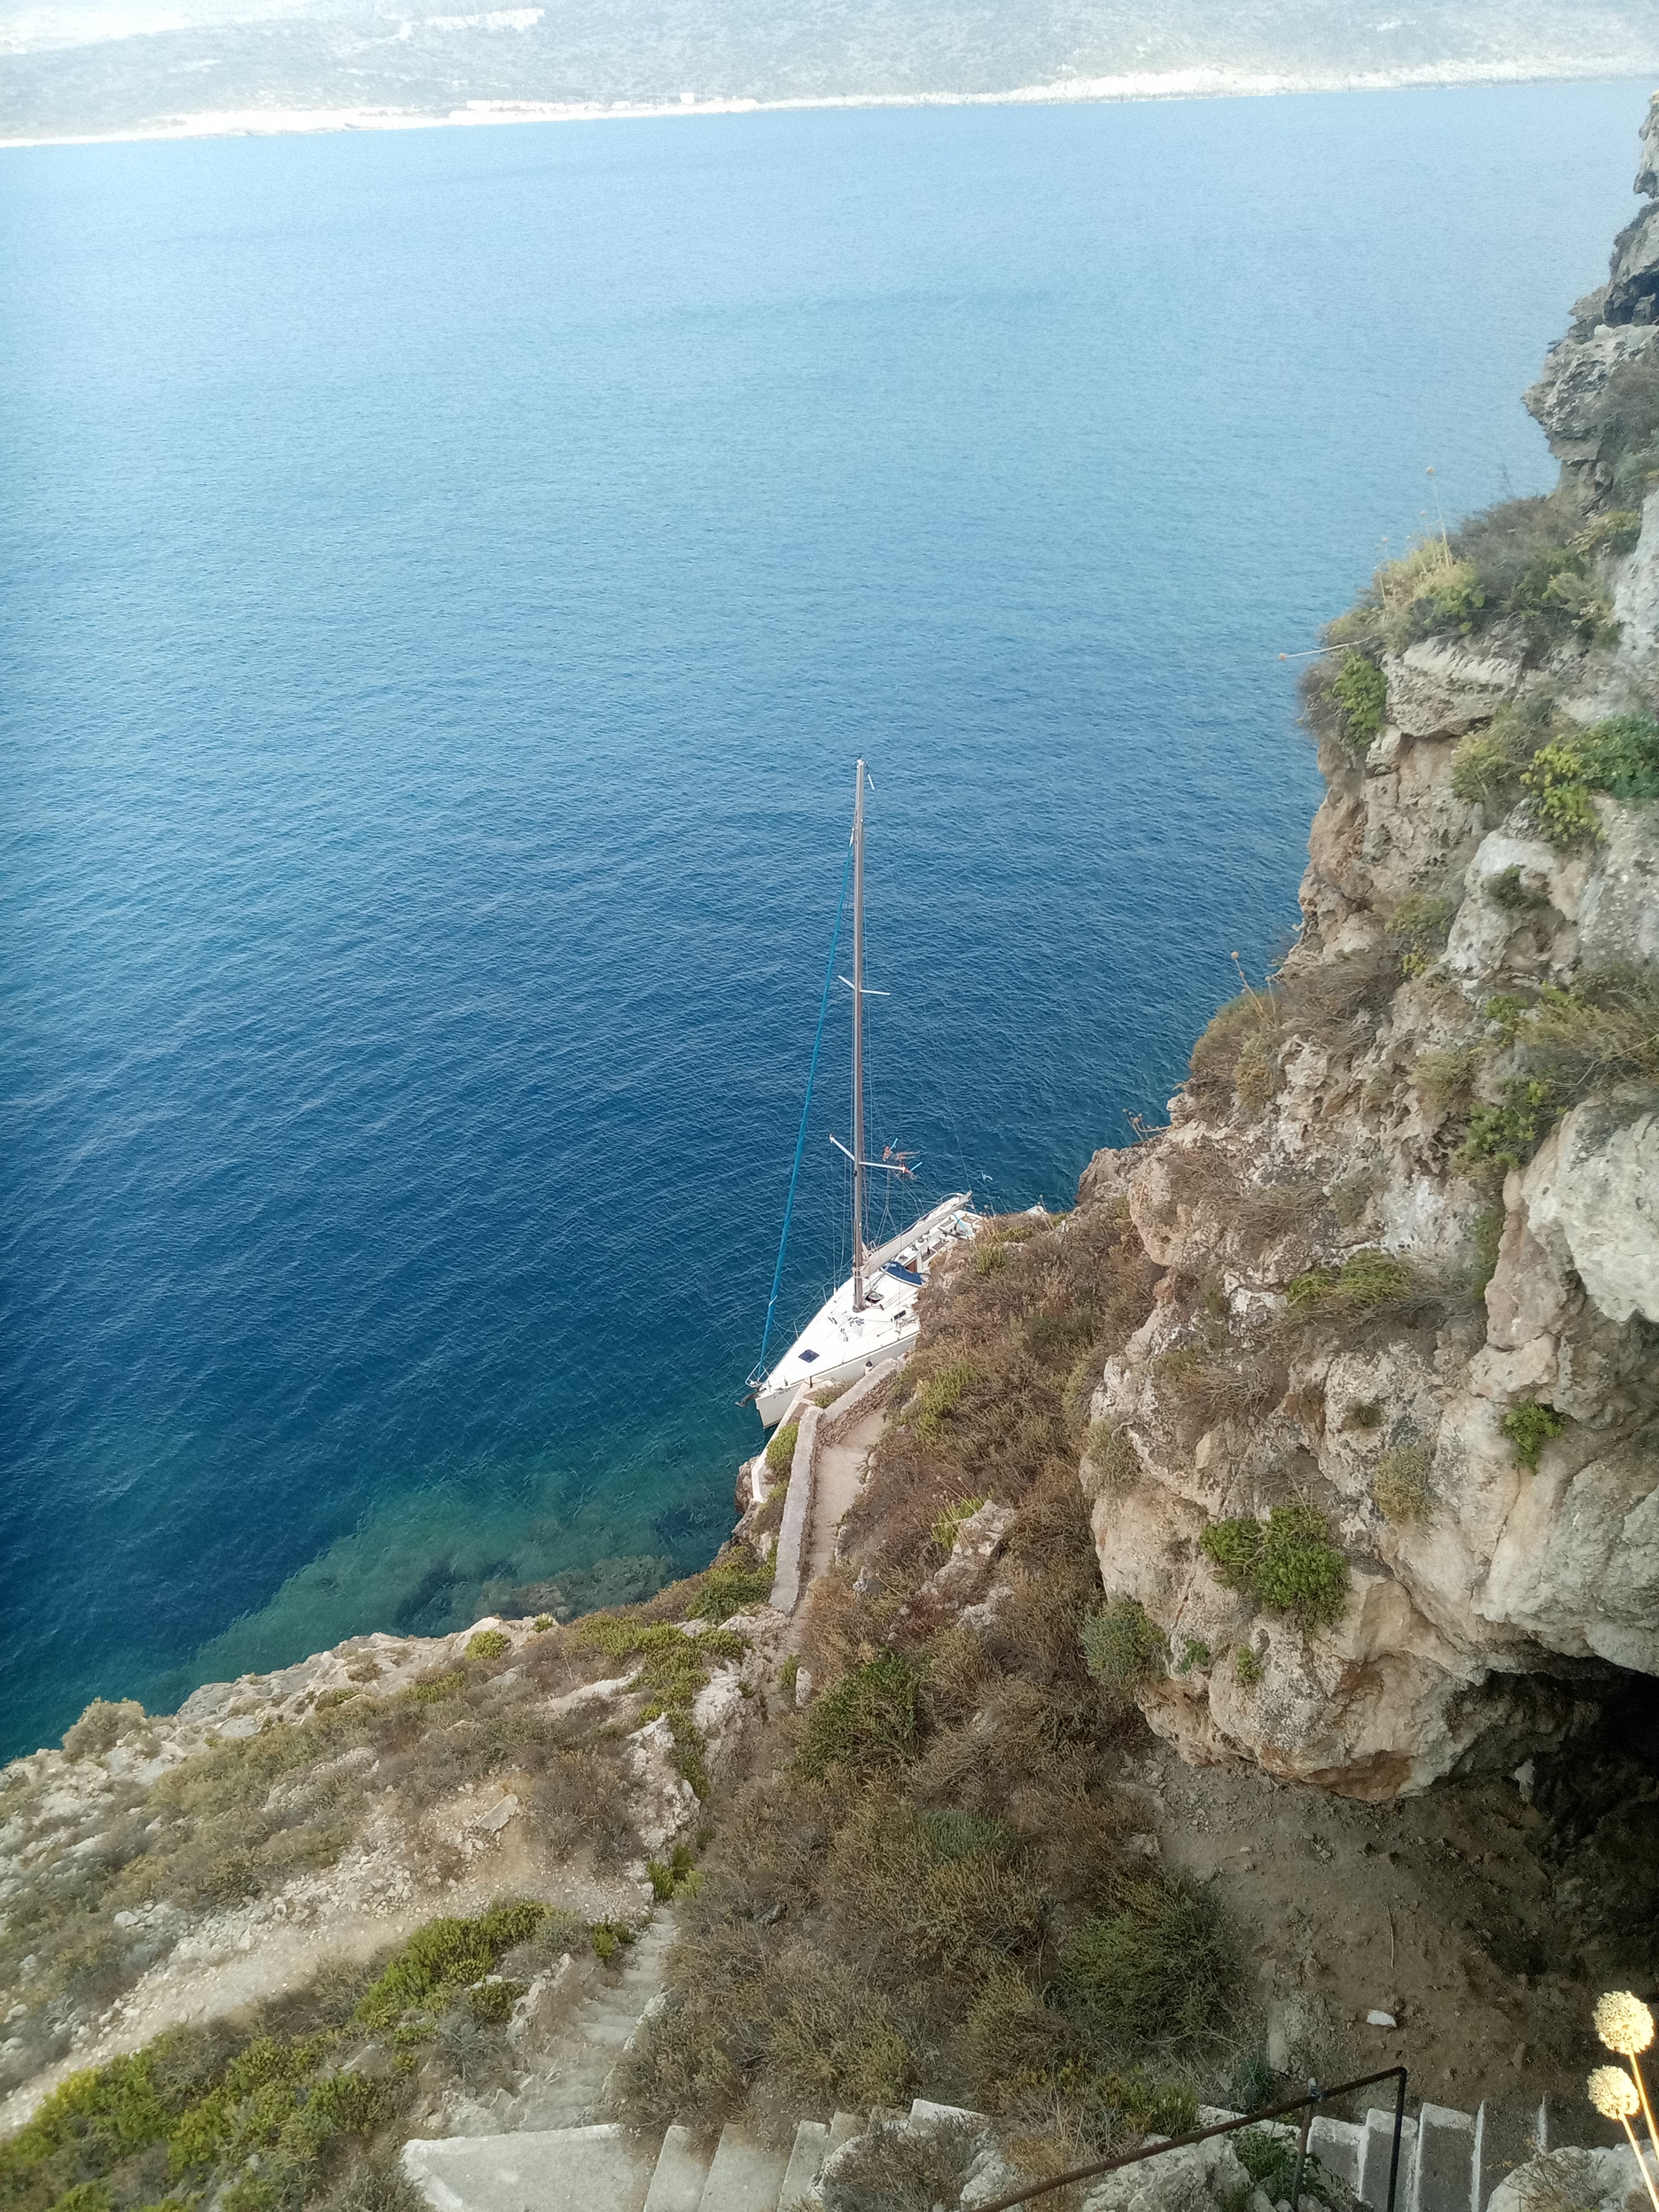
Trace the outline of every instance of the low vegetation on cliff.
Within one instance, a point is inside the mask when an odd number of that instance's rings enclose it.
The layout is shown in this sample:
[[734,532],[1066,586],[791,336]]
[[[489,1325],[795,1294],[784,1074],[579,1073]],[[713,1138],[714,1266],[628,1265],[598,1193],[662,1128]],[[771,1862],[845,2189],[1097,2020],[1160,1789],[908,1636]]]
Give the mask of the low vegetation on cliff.
[[339,2212],[417,2212],[423,2200],[391,2164],[417,2102],[456,2086],[478,2092],[510,2072],[507,2027],[532,1981],[571,1951],[616,1937],[531,1899],[503,1904],[476,1918],[439,1918],[381,1961],[333,1967],[272,2004],[247,2010],[204,2028],[177,2028],[130,2055],[69,2076],[0,2151],[0,2204],[8,2212],[121,2212],[147,2204],[183,2208],[212,2199],[228,2212],[297,2212],[303,2204],[326,2202]]
[[[623,2068],[624,2108],[637,2121],[712,2123],[746,2109],[762,2117],[895,2104],[924,2089],[1016,2122],[1060,2119],[1091,2141],[1188,2116],[1193,2082],[1230,2074],[1242,2027],[1238,1963],[1212,1902],[1147,1861],[1120,1777],[1141,1726],[1133,1705],[1090,1671],[1107,1616],[1076,1471],[1094,1374],[1149,1309],[1151,1272],[1119,1206],[991,1223],[966,1259],[925,1293],[925,1344],[902,1378],[865,1491],[844,1525],[843,1551],[861,1563],[836,1568],[814,1591],[805,1654],[818,1686],[806,1714],[774,1722],[767,1763],[720,1825],[696,1895],[682,1904],[667,2009],[649,2023]],[[957,1531],[988,1503],[1005,1511],[1001,1545],[977,1611],[962,1617],[939,1585]]]
[[668,1724],[666,1765],[701,1795],[711,1787],[693,1704],[717,1669],[740,1670],[749,1640],[716,1624],[765,1598],[771,1571],[733,1546],[716,1567],[643,1603],[559,1628],[546,1619],[428,1645],[370,1639],[329,1656],[331,1686],[276,1699],[277,1685],[253,1678],[228,1695],[222,1731],[150,1720],[136,1704],[96,1702],[66,1734],[64,1756],[14,1764],[0,1788],[0,1823],[17,1874],[0,1900],[0,1989],[9,2007],[0,2091],[83,2045],[96,2021],[114,2022],[137,1990],[165,2009],[175,1963],[287,1920],[398,1913],[487,1875],[504,1823],[534,1838],[526,1868],[582,1867],[613,1887],[643,1858],[633,1731],[660,1717]]

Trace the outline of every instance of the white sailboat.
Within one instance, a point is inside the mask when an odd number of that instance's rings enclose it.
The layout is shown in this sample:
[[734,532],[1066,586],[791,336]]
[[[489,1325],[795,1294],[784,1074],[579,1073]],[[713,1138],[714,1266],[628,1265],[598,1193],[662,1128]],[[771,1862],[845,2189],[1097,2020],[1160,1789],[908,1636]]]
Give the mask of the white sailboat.
[[854,1381],[883,1359],[911,1349],[918,1337],[917,1301],[936,1255],[954,1242],[973,1236],[977,1225],[968,1191],[955,1194],[935,1205],[907,1230],[872,1250],[865,1243],[867,1175],[879,1172],[907,1179],[914,1172],[910,1157],[888,1150],[881,1159],[866,1158],[863,1058],[863,915],[865,761],[858,760],[851,853],[853,913],[852,976],[840,978],[852,991],[852,1145],[830,1140],[852,1164],[852,1274],[826,1300],[777,1363],[753,1381],[755,1404],[764,1426],[772,1427],[783,1418],[802,1390]]

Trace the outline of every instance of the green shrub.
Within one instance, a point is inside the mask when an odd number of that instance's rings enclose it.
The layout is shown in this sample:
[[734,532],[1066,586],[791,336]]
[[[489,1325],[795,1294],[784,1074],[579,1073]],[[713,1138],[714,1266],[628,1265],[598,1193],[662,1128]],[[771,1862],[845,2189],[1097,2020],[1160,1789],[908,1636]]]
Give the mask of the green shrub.
[[1264,2052],[1256,2052],[1244,2056],[1235,2069],[1229,2093],[1229,2100],[1235,2109],[1246,2114],[1254,2112],[1274,2100],[1279,2075]]
[[1297,1506],[1273,1508],[1266,1523],[1254,1578],[1256,1595],[1269,1609],[1293,1614],[1305,1630],[1334,1624],[1344,1611],[1350,1578],[1345,1556],[1328,1542],[1329,1528],[1323,1516],[1308,1508]]
[[1168,1662],[1168,1642],[1136,1600],[1122,1596],[1087,1617],[1080,1633],[1086,1664],[1093,1678],[1108,1691],[1123,1692],[1164,1674]]
[[1140,1459],[1131,1434],[1125,1425],[1109,1418],[1090,1426],[1083,1456],[1099,1488],[1117,1488],[1134,1479],[1141,1471]]
[[1492,818],[1507,811],[1523,797],[1520,776],[1541,747],[1575,729],[1558,712],[1553,694],[1545,688],[1535,688],[1499,706],[1486,728],[1462,739],[1453,752],[1450,779],[1454,794],[1468,803],[1481,805]]
[[0,2148],[0,2189],[7,2199],[20,2193],[35,2170],[67,2154],[97,2178],[127,2155],[165,2139],[178,2115],[160,2096],[151,2052],[142,2052],[116,2060],[103,2068],[73,2073],[44,2099],[23,2128]]
[[837,1766],[861,1774],[904,1763],[915,1755],[919,1730],[919,1678],[908,1661],[894,1652],[853,1668],[817,1696],[810,1709],[806,1738],[798,1763],[805,1776],[818,1777]]
[[590,1931],[590,1939],[593,1951],[601,1960],[608,1963],[635,1941],[635,1932],[627,1923],[606,1919],[594,1923]]
[[702,1578],[700,1588],[686,1608],[687,1616],[718,1623],[767,1601],[775,1577],[771,1568],[758,1563],[745,1551],[742,1556],[708,1569]]
[[1501,741],[1489,731],[1478,731],[1462,739],[1453,754],[1450,780],[1453,794],[1466,803],[1497,809],[1515,796],[1517,776],[1515,765]]
[[466,1647],[466,1656],[472,1659],[487,1660],[503,1655],[511,1649],[510,1639],[504,1632],[498,1630],[480,1630],[470,1639]]
[[[708,1795],[710,1779],[693,1715],[694,1700],[717,1663],[740,1661],[752,1648],[747,1639],[736,1632],[712,1627],[691,1636],[672,1623],[647,1623],[619,1615],[594,1614],[579,1620],[567,1633],[572,1647],[596,1647],[614,1663],[635,1662],[631,1686],[646,1699],[637,1717],[641,1725],[666,1717],[674,1734],[675,1767],[701,1798]],[[720,1592],[710,1602],[720,1602]]]
[[1569,639],[1586,645],[1614,643],[1620,627],[1613,619],[1612,604],[1596,574],[1593,551],[1577,541],[1536,557],[1529,563],[1510,596],[1510,611],[1521,619],[1532,650],[1542,651]]
[[943,1435],[946,1420],[959,1406],[975,1378],[973,1366],[963,1359],[945,1364],[922,1381],[905,1410],[916,1435],[923,1443],[936,1444]]
[[1279,1024],[1281,994],[1273,987],[1259,993],[1248,989],[1218,1009],[1193,1048],[1190,1063],[1194,1094],[1201,1102],[1224,1110],[1241,1095],[1238,1069],[1249,1046],[1249,1064],[1244,1078],[1244,1093],[1259,1094],[1263,1082],[1271,1080],[1272,1046]]
[[1604,720],[1585,732],[1541,748],[1520,776],[1521,784],[1531,798],[1541,831],[1551,843],[1565,849],[1584,835],[1596,835],[1597,822],[1592,795],[1601,791],[1624,801],[1659,798],[1659,722],[1647,716],[1626,715]]
[[463,1671],[456,1671],[440,1676],[431,1677],[413,1684],[401,1694],[412,1704],[428,1704],[440,1702],[454,1695],[464,1686],[466,1677]]
[[917,1816],[934,1858],[942,1865],[973,1857],[1009,1853],[1015,1849],[1017,1841],[1012,1829],[1000,1819],[981,1816],[960,1807],[923,1811]]
[[1640,512],[1633,510],[1613,510],[1602,514],[1580,533],[1575,541],[1581,550],[1622,556],[1634,549],[1640,539],[1643,518]]
[[468,1990],[468,2006],[473,2018],[482,2024],[501,2024],[509,2020],[518,1999],[526,1993],[527,1983],[505,1979],[489,1979]]
[[1254,1594],[1254,1577],[1261,1555],[1262,1524],[1252,1516],[1240,1516],[1211,1524],[1201,1534],[1200,1548],[1215,1567],[1219,1578],[1227,1586],[1245,1594]]
[[1176,1877],[1120,1881],[1111,1911],[1088,1916],[1062,1948],[1059,1984],[1065,2006],[1081,2014],[1108,2043],[1126,2049],[1163,2043],[1203,2041],[1225,2030],[1235,2013],[1238,1968],[1218,1905],[1204,1891]]
[[1259,1684],[1263,1677],[1263,1667],[1260,1658],[1250,1646],[1239,1647],[1235,1655],[1235,1672],[1236,1680],[1243,1686],[1251,1686]]
[[1466,1170],[1489,1160],[1513,1169],[1522,1166],[1546,1136],[1560,1109],[1552,1085],[1543,1079],[1515,1077],[1507,1080],[1502,1104],[1476,1103],[1471,1110],[1468,1134],[1453,1157],[1453,1165]]
[[545,1633],[556,1625],[555,1616],[544,1613],[537,1616],[534,1624],[536,1633]]
[[668,1903],[682,1889],[696,1884],[696,1870],[689,1848],[682,1843],[675,1847],[669,1860],[666,1862],[648,1858],[646,1866],[655,1901],[658,1903]]
[[793,1421],[777,1429],[768,1442],[765,1451],[765,1461],[768,1474],[778,1480],[786,1480],[790,1474],[799,1430],[799,1421]]
[[[1297,2181],[1299,2159],[1295,2138],[1263,2127],[1242,2130],[1231,2138],[1232,2148],[1253,2182],[1273,2205],[1290,2198]],[[1300,2161],[1302,2195],[1337,2212],[1348,2200],[1339,2184],[1325,2173],[1315,2154],[1310,2153]],[[1265,2094],[1258,2103],[1266,2102]]]
[[1630,1078],[1659,1079],[1659,977],[1632,967],[1619,965],[1581,973],[1569,990],[1546,985],[1534,1006],[1514,1012],[1511,1031],[1532,1055],[1543,1059],[1555,1080],[1577,1095]]
[[1280,1074],[1273,1032],[1261,1024],[1247,1032],[1241,1041],[1234,1067],[1234,1090],[1240,1103],[1251,1112],[1258,1112],[1279,1088]]
[[[1471,518],[1449,535],[1429,537],[1380,568],[1353,609],[1326,629],[1328,643],[1372,653],[1432,636],[1466,636],[1504,615],[1523,626],[1530,652],[1540,655],[1564,642],[1609,643],[1619,634],[1598,565],[1604,555],[1618,553],[1631,543],[1632,506],[1616,511],[1585,527],[1577,510],[1564,498],[1511,500]],[[1651,417],[1655,408],[1637,363],[1608,380],[1620,396],[1599,395],[1596,405],[1611,410],[1603,451],[1623,445],[1614,472],[1620,496],[1638,501],[1645,495],[1647,466],[1659,458]],[[1315,678],[1314,684],[1334,695],[1334,681]]]
[[1424,636],[1468,635],[1476,627],[1486,607],[1487,591],[1476,565],[1455,554],[1444,537],[1434,537],[1414,544],[1403,557],[1382,565],[1352,612],[1328,627],[1326,636],[1332,643],[1351,643],[1398,650]]
[[943,1510],[933,1523],[931,1533],[935,1543],[948,1553],[953,1547],[957,1530],[988,1501],[983,1495],[954,1500]]
[[454,1994],[495,1972],[503,1954],[532,1938],[548,1915],[549,1908],[532,1900],[501,1904],[477,1919],[441,1918],[419,1928],[390,1962],[356,2008],[354,2019],[372,2030],[393,2027],[407,2012],[438,2010]]
[[111,1749],[123,1734],[131,1734],[144,1726],[146,1717],[142,1704],[131,1699],[113,1702],[95,1698],[62,1737],[63,1749],[70,1758],[95,1757]]
[[1398,948],[1402,973],[1409,977],[1422,975],[1444,948],[1458,907],[1454,898],[1415,892],[1394,907],[1388,919],[1389,941]]
[[1523,788],[1533,799],[1533,807],[1542,835],[1553,845],[1564,850],[1581,837],[1596,834],[1597,820],[1590,784],[1585,778],[1583,752],[1570,745],[1550,745],[1543,747],[1520,777]]
[[800,1662],[799,1655],[791,1651],[784,1658],[779,1670],[779,1687],[786,1704],[792,1707],[796,1702]]
[[1177,1675],[1183,1676],[1195,1670],[1204,1671],[1209,1670],[1213,1663],[1211,1652],[1208,1645],[1201,1640],[1188,1638],[1184,1640],[1181,1655],[1173,1671]]
[[1393,1300],[1409,1296],[1416,1283],[1410,1264],[1373,1248],[1349,1254],[1339,1268],[1314,1267],[1292,1279],[1287,1287],[1287,1300],[1291,1310],[1307,1314],[1363,1314]]
[[106,2181],[96,2180],[79,2184],[68,2189],[57,2200],[52,2212],[114,2212],[113,2191]]
[[1564,1431],[1565,1417],[1547,1404],[1532,1401],[1521,1403],[1507,1410],[1500,1421],[1501,1431],[1513,1446],[1518,1462],[1530,1468],[1535,1468],[1544,1445]]
[[1519,913],[1544,903],[1538,895],[1528,889],[1523,868],[1516,863],[1497,872],[1484,879],[1483,889],[1486,898],[1507,912]]
[[1476,628],[1486,604],[1486,592],[1472,564],[1459,561],[1431,570],[1411,604],[1411,615],[1417,627],[1425,635],[1452,635],[1466,636]]
[[1433,1463],[1433,1450],[1429,1444],[1420,1442],[1398,1446],[1380,1455],[1373,1477],[1373,1494],[1379,1509],[1390,1522],[1404,1524],[1421,1516],[1429,1500],[1429,1480]]
[[1345,1608],[1349,1578],[1348,1561],[1329,1541],[1330,1530],[1323,1515],[1302,1505],[1274,1507],[1265,1523],[1247,1515],[1214,1523],[1203,1530],[1199,1544],[1225,1585],[1253,1598],[1271,1610],[1292,1614],[1305,1631],[1335,1624]]
[[1386,680],[1378,663],[1362,655],[1350,653],[1328,686],[1340,709],[1343,735],[1354,750],[1363,753],[1382,728],[1386,706]]
[[1479,1056],[1475,1048],[1461,1047],[1425,1053],[1418,1057],[1413,1075],[1418,1088],[1441,1113],[1450,1113],[1468,1105],[1471,1099]]

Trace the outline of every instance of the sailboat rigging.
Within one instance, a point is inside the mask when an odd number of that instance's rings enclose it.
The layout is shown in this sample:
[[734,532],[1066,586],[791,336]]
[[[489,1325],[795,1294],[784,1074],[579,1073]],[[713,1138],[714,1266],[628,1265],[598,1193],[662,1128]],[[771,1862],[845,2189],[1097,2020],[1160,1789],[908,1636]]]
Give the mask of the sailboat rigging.
[[[852,1274],[829,1297],[775,1367],[765,1369],[766,1352],[783,1266],[828,1000],[827,976],[777,1262],[759,1364],[749,1381],[762,1423],[771,1428],[809,1390],[855,1379],[884,1359],[907,1351],[917,1341],[916,1299],[935,1254],[954,1241],[972,1236],[978,1222],[970,1210],[970,1193],[956,1193],[931,1209],[908,1230],[872,1251],[866,1245],[867,1178],[871,1172],[912,1180],[919,1156],[886,1144],[879,1159],[866,1156],[864,999],[878,995],[864,984],[864,851],[866,765],[861,757],[857,764],[850,862],[853,910],[852,976],[838,978],[853,993],[851,1074],[852,1146],[830,1139],[852,1166]],[[841,921],[839,909],[829,968],[832,974]]]

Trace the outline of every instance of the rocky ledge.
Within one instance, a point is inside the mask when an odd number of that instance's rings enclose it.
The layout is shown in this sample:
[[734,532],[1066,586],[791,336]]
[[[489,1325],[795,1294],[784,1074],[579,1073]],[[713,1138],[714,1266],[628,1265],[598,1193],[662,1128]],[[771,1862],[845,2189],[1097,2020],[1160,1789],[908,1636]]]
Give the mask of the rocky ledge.
[[[1275,975],[1215,1016],[1164,1130],[1133,1149],[1100,1153],[1083,1179],[1084,1203],[1123,1206],[1161,1276],[1152,1313],[1100,1378],[1084,1477],[1106,1593],[1147,1618],[1133,1692],[1153,1726],[1196,1762],[1245,1763],[1366,1799],[1416,1790],[1472,1761],[1510,1765],[1588,1719],[1620,1674],[1659,1672],[1659,210],[1652,206],[1616,242],[1609,285],[1586,301],[1529,400],[1563,467],[1550,499],[1515,502],[1382,571],[1307,689],[1328,791],[1312,829],[1299,942]],[[1659,195],[1659,97],[1647,119],[1638,190]]]

